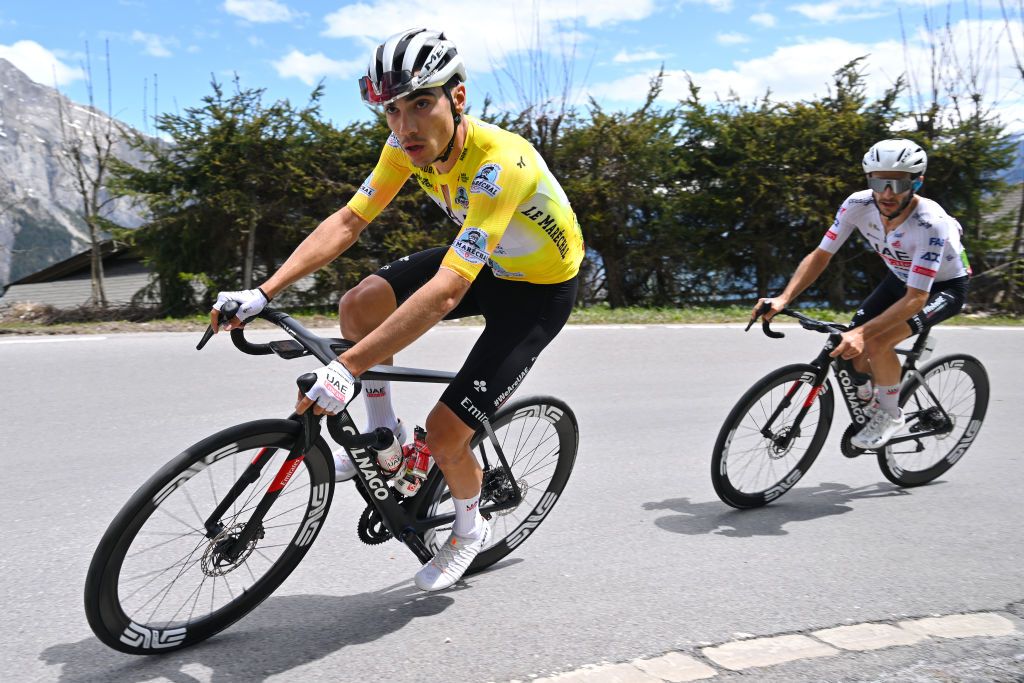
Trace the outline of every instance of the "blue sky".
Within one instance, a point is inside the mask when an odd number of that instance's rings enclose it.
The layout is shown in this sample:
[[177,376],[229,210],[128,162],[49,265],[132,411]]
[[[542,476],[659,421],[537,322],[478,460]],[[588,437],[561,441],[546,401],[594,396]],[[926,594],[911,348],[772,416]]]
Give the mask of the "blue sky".
[[391,33],[417,24],[445,30],[465,54],[470,75],[470,103],[480,107],[487,93],[500,105],[516,108],[515,83],[536,84],[531,76],[509,77],[543,69],[550,92],[561,89],[566,64],[572,66],[572,97],[583,103],[589,95],[611,108],[626,108],[642,102],[650,76],[663,64],[667,73],[664,96],[667,101],[683,96],[690,77],[711,97],[735,92],[745,102],[771,91],[776,100],[794,100],[825,94],[831,73],[848,60],[866,53],[871,94],[879,93],[904,71],[926,85],[929,45],[946,43],[960,64],[977,63],[987,101],[995,105],[1011,128],[1024,130],[1024,83],[1014,67],[1015,54],[1024,57],[1024,31],[1019,0],[1004,0],[1013,20],[1008,32],[997,0],[946,3],[921,0],[742,1],[738,0],[572,0],[410,3],[396,0],[365,0],[359,3],[287,0],[98,0],[78,2],[3,3],[0,7],[0,54],[39,82],[57,86],[74,100],[87,100],[82,68],[88,41],[97,104],[106,109],[105,41],[109,41],[114,115],[145,130],[143,111],[172,111],[195,105],[210,91],[210,75],[227,82],[237,73],[243,86],[266,88],[268,97],[303,102],[320,78],[325,82],[324,114],[339,124],[366,117],[355,81],[365,67],[370,48]]

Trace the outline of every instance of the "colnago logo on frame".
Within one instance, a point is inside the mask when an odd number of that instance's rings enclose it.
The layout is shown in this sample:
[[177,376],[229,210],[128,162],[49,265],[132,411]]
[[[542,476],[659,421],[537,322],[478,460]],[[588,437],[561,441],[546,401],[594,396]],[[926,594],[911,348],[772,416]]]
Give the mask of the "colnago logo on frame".
[[177,478],[168,483],[153,499],[153,505],[158,506],[175,490],[209,465],[234,453],[238,452],[239,448],[238,443],[227,446],[202,458],[177,476]]
[[[380,477],[376,464],[376,459],[364,448],[353,448],[350,452],[365,482],[370,493],[379,500],[387,499],[389,495],[385,481]],[[354,435],[356,432],[352,426],[346,425],[342,431]]]
[[838,369],[837,375],[842,391],[853,416],[854,421],[859,424],[864,424],[867,419],[860,401],[857,396],[857,389],[849,372],[845,369]]
[[142,649],[163,649],[177,646],[186,639],[187,632],[186,628],[179,628],[163,630],[152,629],[138,625],[134,622],[130,622],[119,639],[123,644]]

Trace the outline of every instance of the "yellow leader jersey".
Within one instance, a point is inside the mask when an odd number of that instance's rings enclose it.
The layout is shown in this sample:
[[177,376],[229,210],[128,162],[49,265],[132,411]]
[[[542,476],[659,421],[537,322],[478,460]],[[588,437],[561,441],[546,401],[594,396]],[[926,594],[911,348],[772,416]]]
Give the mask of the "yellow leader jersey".
[[462,229],[440,264],[472,282],[485,265],[489,265],[497,278],[541,284],[561,283],[577,275],[584,253],[582,234],[566,195],[537,151],[522,137],[465,115],[468,126],[464,148],[452,169],[443,175],[432,166],[422,169],[412,165],[394,134],[389,137],[376,166],[347,206],[363,220],[370,222],[387,206],[412,174],[427,193]]

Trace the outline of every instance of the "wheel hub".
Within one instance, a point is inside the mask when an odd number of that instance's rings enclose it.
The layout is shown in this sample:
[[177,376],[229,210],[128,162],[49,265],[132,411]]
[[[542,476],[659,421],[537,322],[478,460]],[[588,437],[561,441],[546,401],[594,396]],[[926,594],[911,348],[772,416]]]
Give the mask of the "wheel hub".
[[791,450],[796,439],[799,435],[799,431],[794,432],[791,426],[786,426],[771,438],[768,448],[768,455],[773,460],[779,460],[786,456]]
[[[505,468],[495,468],[486,473],[482,489],[482,498],[487,500],[494,504],[500,504],[512,500],[514,496],[514,489],[512,485],[512,479]],[[516,481],[520,491],[521,499],[525,499],[530,486],[523,477]],[[502,516],[512,513],[518,505],[510,508],[499,511],[495,514]]]
[[245,525],[239,523],[223,530],[210,541],[203,555],[201,562],[201,567],[204,574],[211,577],[222,576],[232,572],[244,563],[255,548],[257,543],[265,536],[262,526],[242,550],[234,558],[227,553],[236,543]]

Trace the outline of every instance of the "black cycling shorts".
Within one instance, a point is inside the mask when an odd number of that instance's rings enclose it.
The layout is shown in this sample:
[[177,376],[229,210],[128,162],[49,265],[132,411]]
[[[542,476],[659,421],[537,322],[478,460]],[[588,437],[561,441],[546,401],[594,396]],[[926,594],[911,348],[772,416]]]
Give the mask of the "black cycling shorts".
[[[906,321],[910,328],[911,337],[959,313],[964,305],[969,287],[969,276],[965,275],[960,277],[933,283],[927,303],[919,313]],[[862,304],[853,319],[851,326],[857,327],[878,316],[906,294],[906,284],[890,272]]]
[[[442,393],[440,400],[474,430],[484,418],[489,420],[524,380],[540,353],[564,326],[574,306],[578,285],[577,276],[559,284],[537,284],[499,279],[485,265],[461,301],[444,319],[454,319],[481,314],[485,320],[484,329],[455,378]],[[447,247],[438,247],[416,253],[384,266],[376,273],[390,284],[400,305],[438,272]]]

